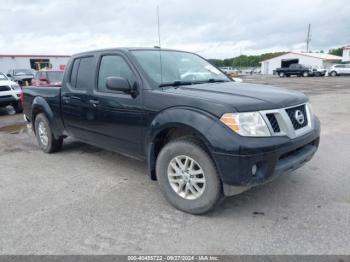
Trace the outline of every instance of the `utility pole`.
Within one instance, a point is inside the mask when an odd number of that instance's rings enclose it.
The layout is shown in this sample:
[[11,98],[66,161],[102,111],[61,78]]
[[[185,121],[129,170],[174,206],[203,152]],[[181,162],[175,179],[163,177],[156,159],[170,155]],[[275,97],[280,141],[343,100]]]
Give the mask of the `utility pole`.
[[309,46],[311,41],[311,24],[309,24],[308,27],[308,29],[306,41],[306,51],[308,54],[309,50]]

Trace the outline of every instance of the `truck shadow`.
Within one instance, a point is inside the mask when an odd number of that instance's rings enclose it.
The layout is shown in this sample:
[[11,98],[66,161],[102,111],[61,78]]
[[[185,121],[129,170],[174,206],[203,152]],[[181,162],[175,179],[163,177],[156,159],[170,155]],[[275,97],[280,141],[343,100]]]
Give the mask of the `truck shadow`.
[[[276,213],[278,209],[286,207],[293,199],[297,197],[298,192],[297,187],[307,183],[304,176],[294,176],[295,172],[283,176],[267,184],[253,188],[239,195],[228,197],[223,200],[215,209],[201,217],[231,217],[239,219],[248,215],[251,217],[263,217],[269,212]],[[151,190],[158,187],[157,181],[151,181],[147,176],[147,166],[146,162],[134,159],[112,152],[102,149],[68,138],[61,152],[66,153],[90,154],[93,157],[101,158],[101,161],[107,162],[112,164],[119,170],[132,170],[133,176],[132,180],[142,180],[142,190],[146,190],[153,195],[152,197],[160,198],[161,206],[158,206],[159,209],[170,207],[166,200],[162,197],[159,190]]]

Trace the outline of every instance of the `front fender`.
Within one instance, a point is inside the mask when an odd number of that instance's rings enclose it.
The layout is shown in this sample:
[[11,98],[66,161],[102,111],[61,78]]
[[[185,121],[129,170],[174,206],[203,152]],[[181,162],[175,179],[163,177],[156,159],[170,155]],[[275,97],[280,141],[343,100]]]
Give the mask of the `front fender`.
[[48,120],[50,124],[54,137],[57,139],[61,136],[62,136],[64,129],[63,124],[60,119],[59,116],[55,115],[47,101],[42,97],[38,96],[33,100],[31,108],[31,117],[33,124],[33,130],[35,133],[35,119],[36,115],[40,113],[44,113]]
[[154,173],[156,158],[154,147],[157,136],[166,129],[182,127],[188,127],[195,131],[201,140],[207,147],[210,153],[217,151],[232,151],[232,143],[228,142],[232,140],[232,132],[227,127],[223,125],[217,117],[205,111],[193,108],[181,107],[167,109],[159,113],[153,120],[150,125],[148,134],[146,137],[146,147],[148,150],[147,154],[148,158],[148,163],[151,176],[154,180],[155,176]]

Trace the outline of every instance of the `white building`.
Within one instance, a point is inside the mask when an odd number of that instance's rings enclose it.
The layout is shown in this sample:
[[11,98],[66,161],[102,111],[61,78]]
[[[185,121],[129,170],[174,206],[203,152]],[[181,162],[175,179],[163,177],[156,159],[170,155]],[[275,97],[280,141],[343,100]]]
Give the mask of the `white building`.
[[350,46],[346,46],[346,48],[345,46],[343,50],[343,54],[342,61],[345,62],[350,62]]
[[333,63],[338,63],[342,61],[342,57],[323,53],[310,53],[294,52],[290,52],[280,56],[266,60],[261,62],[261,74],[272,74],[278,68],[283,67],[287,67],[291,64],[296,64],[294,63],[302,64],[308,66],[323,68],[327,69],[331,67]]
[[70,56],[64,55],[11,55],[13,54],[7,55],[0,55],[0,72],[7,73],[11,69],[33,69],[37,70],[46,67],[51,67],[56,70],[60,69],[64,69],[67,63]]

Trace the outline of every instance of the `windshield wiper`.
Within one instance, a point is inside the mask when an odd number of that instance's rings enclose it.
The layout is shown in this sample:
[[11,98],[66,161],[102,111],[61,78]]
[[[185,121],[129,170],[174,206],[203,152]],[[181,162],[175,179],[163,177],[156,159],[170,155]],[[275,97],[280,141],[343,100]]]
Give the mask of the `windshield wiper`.
[[210,79],[209,79],[205,82],[212,83],[225,82],[229,82],[229,80],[218,79],[214,79],[212,78]]
[[159,87],[174,86],[189,85],[191,85],[195,83],[192,81],[184,81],[178,80],[173,82],[163,83],[159,84]]
[[225,82],[229,82],[229,80],[215,79],[207,79],[209,80],[199,81],[186,81],[178,80],[173,82],[165,83],[161,83],[159,86],[159,87],[172,86],[192,85],[194,85],[208,83],[212,83]]

